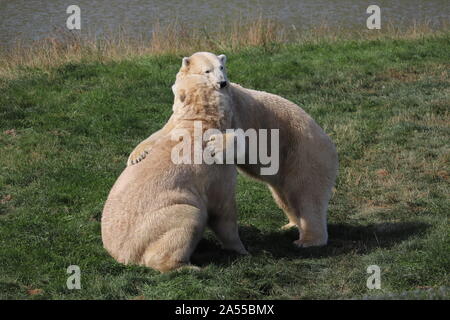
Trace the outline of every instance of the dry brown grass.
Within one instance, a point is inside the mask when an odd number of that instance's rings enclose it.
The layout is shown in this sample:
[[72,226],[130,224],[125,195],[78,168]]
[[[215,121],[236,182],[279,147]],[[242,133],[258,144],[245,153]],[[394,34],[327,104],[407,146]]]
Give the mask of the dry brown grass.
[[100,39],[91,35],[82,35],[62,29],[56,30],[53,35],[27,45],[17,42],[11,49],[0,51],[0,77],[13,77],[20,73],[20,69],[31,67],[45,69],[69,62],[90,61],[104,61],[119,60],[142,55],[181,54],[187,55],[197,51],[233,51],[248,47],[263,47],[290,42],[302,43],[309,42],[335,41],[353,39],[360,40],[364,39],[391,38],[416,38],[435,33],[444,32],[449,29],[448,24],[442,24],[439,31],[433,30],[428,23],[412,24],[407,28],[401,28],[391,25],[387,25],[380,30],[360,30],[331,27],[324,23],[309,29],[300,29],[293,25],[287,26],[275,21],[260,16],[252,20],[238,19],[230,23],[222,23],[213,33],[205,28],[190,28],[177,21],[164,25],[159,22],[154,24],[150,35],[130,35],[123,27],[111,32]]

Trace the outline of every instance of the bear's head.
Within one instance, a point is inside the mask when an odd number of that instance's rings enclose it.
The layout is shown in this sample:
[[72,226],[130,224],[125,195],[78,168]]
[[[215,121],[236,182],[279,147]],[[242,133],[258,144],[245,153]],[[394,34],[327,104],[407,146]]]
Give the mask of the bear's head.
[[217,122],[217,128],[231,125],[232,112],[228,95],[222,90],[216,86],[211,85],[211,83],[205,76],[198,74],[190,74],[178,79],[172,87],[174,98],[173,110],[177,117],[182,118],[200,119]]
[[208,81],[215,87],[219,89],[227,86],[228,82],[227,78],[225,65],[226,61],[226,56],[222,54],[218,56],[212,53],[206,52],[198,52],[188,57],[184,57],[182,60],[182,65],[177,75],[177,81],[181,79],[186,76],[195,74],[203,76]]

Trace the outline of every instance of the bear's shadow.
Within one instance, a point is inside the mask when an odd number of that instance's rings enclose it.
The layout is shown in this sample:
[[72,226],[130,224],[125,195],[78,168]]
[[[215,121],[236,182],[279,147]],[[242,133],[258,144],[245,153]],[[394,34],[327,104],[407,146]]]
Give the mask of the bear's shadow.
[[[323,247],[303,248],[297,248],[292,242],[298,238],[298,232],[296,228],[288,230],[280,230],[264,232],[253,226],[240,226],[239,231],[242,241],[252,256],[268,254],[275,258],[286,258],[291,260],[305,258],[317,258],[337,256],[352,252],[359,255],[366,254],[378,248],[389,248],[406,240],[411,237],[424,232],[430,225],[417,222],[399,222],[397,223],[383,223],[360,226],[345,224],[332,224],[328,225],[329,238],[328,245]],[[228,265],[241,256],[236,253],[221,249],[220,245],[213,235],[201,240],[190,260],[196,265],[205,266],[209,264]]]

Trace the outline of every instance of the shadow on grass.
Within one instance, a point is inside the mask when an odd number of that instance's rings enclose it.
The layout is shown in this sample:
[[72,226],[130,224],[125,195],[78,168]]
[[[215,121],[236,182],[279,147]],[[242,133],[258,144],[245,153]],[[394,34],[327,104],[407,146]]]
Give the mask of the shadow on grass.
[[[361,226],[346,224],[331,224],[328,226],[329,236],[329,241],[327,246],[310,248],[297,248],[292,242],[298,238],[298,232],[296,228],[285,231],[281,230],[269,232],[264,232],[253,226],[240,226],[240,232],[241,238],[250,253],[254,256],[268,254],[275,258],[286,258],[292,260],[302,258],[316,258],[337,256],[349,253],[361,255],[366,254],[378,248],[389,248],[425,231],[429,226],[428,224],[416,222],[400,222],[398,223],[383,223]],[[200,266],[205,266],[211,263],[222,265],[227,265],[241,256],[233,252],[226,251],[221,249],[217,241],[206,239],[202,239],[192,257],[192,262]]]

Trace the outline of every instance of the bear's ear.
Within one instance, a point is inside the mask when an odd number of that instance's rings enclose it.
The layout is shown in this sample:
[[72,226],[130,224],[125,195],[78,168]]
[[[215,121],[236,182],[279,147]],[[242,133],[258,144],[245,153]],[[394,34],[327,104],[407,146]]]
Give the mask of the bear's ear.
[[184,89],[180,89],[182,90],[179,90],[178,95],[179,100],[182,102],[184,102],[186,98],[186,91]]
[[181,70],[183,71],[187,71],[189,67],[190,63],[190,59],[188,57],[184,57],[182,60],[182,65]]
[[217,57],[220,59],[220,60],[223,66],[224,65],[225,65],[227,59],[226,55],[222,54]]
[[171,88],[174,95],[175,97],[176,93],[176,86],[174,83],[174,86],[173,84]]

